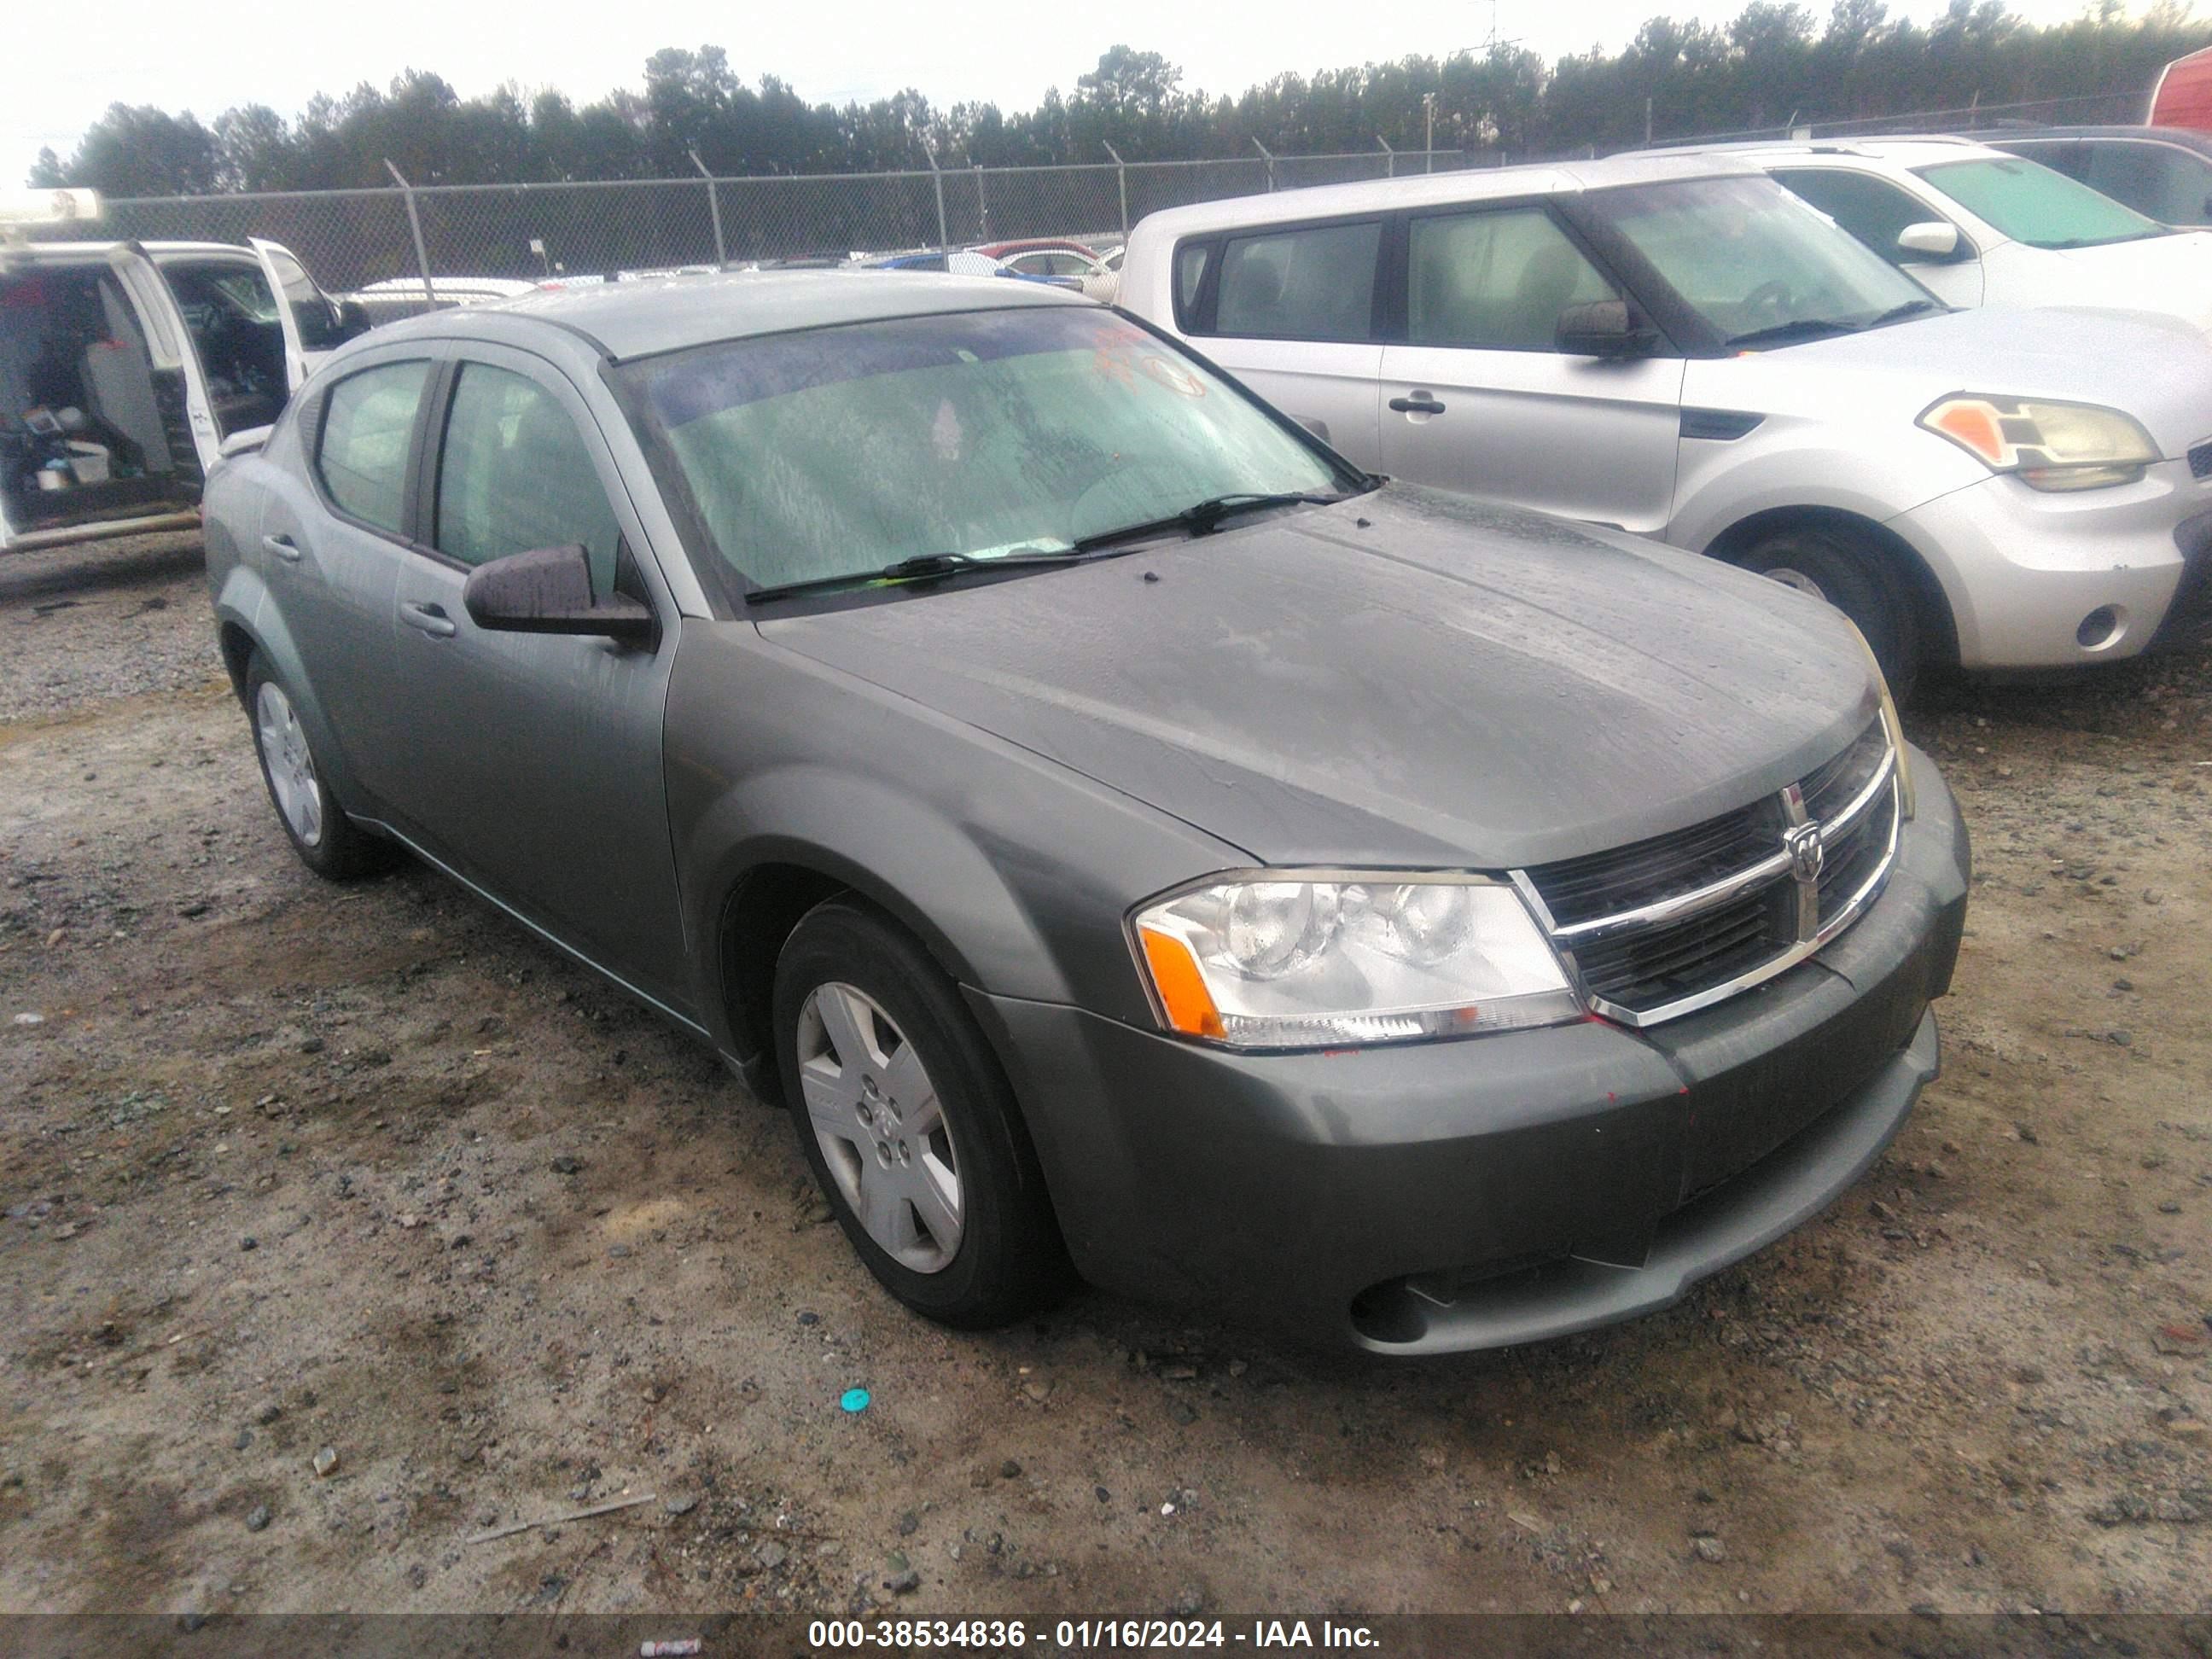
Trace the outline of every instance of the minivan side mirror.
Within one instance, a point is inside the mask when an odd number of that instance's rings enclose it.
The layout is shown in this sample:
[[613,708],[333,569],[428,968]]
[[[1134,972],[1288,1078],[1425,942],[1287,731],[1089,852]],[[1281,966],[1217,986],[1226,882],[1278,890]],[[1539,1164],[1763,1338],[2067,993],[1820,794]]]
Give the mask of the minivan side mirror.
[[375,325],[368,309],[359,300],[348,299],[337,302],[339,332],[342,340],[349,340],[368,331]]
[[1634,319],[1626,301],[1612,300],[1571,305],[1560,312],[1555,327],[1555,348],[1564,355],[1605,357],[1621,357],[1639,355],[1650,349],[1657,342],[1656,331]]
[[462,592],[465,608],[479,628],[489,631],[604,636],[628,644],[649,645],[656,632],[656,619],[651,607],[619,592],[594,599],[586,550],[580,544],[527,550],[487,562],[471,572]]
[[1918,255],[1935,259],[1951,259],[1960,252],[1960,240],[1957,227],[1947,222],[1929,222],[1909,225],[1899,233],[1896,244],[1899,253],[1905,255]]

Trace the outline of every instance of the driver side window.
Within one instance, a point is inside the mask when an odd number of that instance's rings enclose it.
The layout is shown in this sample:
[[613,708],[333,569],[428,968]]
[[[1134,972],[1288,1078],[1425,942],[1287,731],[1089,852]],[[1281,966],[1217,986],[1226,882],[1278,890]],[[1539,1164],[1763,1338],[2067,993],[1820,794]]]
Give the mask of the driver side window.
[[434,547],[471,568],[510,554],[546,547],[580,544],[586,549],[595,596],[614,591],[619,528],[592,456],[569,414],[550,392],[523,374],[472,361],[461,367],[447,416],[436,492]]
[[1410,226],[1409,338],[1413,344],[1519,350],[1554,351],[1559,315],[1572,305],[1619,299],[1619,292],[1540,208],[1523,208],[1417,219]]
[[[1775,174],[1778,180],[1892,264],[1927,264],[1927,256],[1905,254],[1897,245],[1899,234],[1911,225],[1945,221],[1945,216],[1898,186],[1869,174],[1832,167],[1783,170]],[[1968,248],[1962,235],[1960,250]]]

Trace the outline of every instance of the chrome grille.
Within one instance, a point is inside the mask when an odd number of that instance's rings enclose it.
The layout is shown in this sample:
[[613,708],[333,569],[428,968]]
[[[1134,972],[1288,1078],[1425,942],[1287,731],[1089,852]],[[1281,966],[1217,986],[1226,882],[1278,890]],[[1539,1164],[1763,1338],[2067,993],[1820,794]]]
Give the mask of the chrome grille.
[[1675,833],[1515,873],[1595,1011],[1625,1023],[1645,1026],[1704,1007],[1784,971],[1838,933],[1875,896],[1894,854],[1898,826],[1897,757],[1882,721],[1877,718],[1850,746],[1779,793]]

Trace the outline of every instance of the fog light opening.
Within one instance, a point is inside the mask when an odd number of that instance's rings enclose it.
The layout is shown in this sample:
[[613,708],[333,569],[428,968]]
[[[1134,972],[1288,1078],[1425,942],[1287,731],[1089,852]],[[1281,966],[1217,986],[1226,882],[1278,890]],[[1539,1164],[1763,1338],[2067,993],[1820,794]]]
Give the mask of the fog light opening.
[[2126,613],[2119,607],[2104,605],[2084,616],[2077,626],[2075,635],[2077,645],[2085,651],[2097,652],[2107,649],[2122,639],[2126,629]]

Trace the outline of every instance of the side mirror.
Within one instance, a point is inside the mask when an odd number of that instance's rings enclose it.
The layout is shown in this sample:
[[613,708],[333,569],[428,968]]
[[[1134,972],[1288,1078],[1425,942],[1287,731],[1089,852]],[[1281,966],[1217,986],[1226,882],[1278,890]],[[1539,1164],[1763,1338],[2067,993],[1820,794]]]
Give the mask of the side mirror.
[[1946,222],[1930,222],[1908,225],[1898,236],[1896,246],[1899,252],[1906,256],[1916,255],[1936,259],[1951,259],[1959,254],[1960,241],[1957,226]]
[[349,299],[337,302],[339,332],[342,340],[349,340],[368,331],[375,325],[368,309],[359,300]]
[[594,599],[586,551],[580,544],[532,550],[492,560],[473,570],[464,585],[463,603],[471,619],[483,630],[601,636],[633,645],[649,645],[654,638],[657,623],[651,607],[619,592]]
[[1572,305],[1560,312],[1555,325],[1555,348],[1564,355],[1616,358],[1641,355],[1656,344],[1656,331],[1635,321],[1625,301],[1613,300]]

